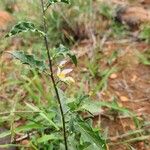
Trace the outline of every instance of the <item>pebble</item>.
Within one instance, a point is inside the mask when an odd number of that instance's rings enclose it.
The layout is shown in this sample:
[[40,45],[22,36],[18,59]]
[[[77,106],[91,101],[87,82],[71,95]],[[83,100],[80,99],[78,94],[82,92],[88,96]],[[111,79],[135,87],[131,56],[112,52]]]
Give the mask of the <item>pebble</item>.
[[110,79],[116,79],[117,78],[117,74],[114,73],[110,75]]

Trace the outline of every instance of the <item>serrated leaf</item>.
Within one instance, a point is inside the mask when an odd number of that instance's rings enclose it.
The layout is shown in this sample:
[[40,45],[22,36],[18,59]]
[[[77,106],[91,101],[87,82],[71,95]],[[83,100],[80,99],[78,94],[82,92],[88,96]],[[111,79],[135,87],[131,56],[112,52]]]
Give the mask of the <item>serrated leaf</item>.
[[68,52],[70,50],[68,48],[61,44],[60,43],[59,47],[56,48],[56,52],[63,54]]
[[98,132],[95,132],[91,126],[84,121],[78,118],[77,120],[76,118],[77,128],[81,133],[82,134],[86,135],[86,137],[90,142],[94,144],[98,147],[99,147],[100,150],[105,150],[107,149],[106,146],[105,140],[100,136]]
[[32,67],[36,69],[39,69],[41,71],[47,70],[45,69],[47,68],[45,63],[43,63],[45,62],[41,60],[37,60],[34,56],[35,55],[30,55],[25,53],[22,51],[15,51],[13,52],[8,52],[11,54],[17,59],[19,60],[24,64],[30,65]]
[[60,99],[62,107],[64,114],[67,112],[68,112],[69,109],[67,105],[67,98],[64,92],[59,88],[58,87],[59,96],[60,94]]
[[57,2],[61,2],[69,4],[70,0],[49,0],[47,1],[51,4],[53,4]]
[[102,110],[100,106],[95,102],[90,103],[92,102],[90,101],[89,103],[88,101],[82,105],[81,108],[82,109],[87,111],[93,114],[96,114],[101,112]]
[[[119,112],[122,113],[130,115],[134,115],[135,114],[131,112],[127,109],[119,106],[117,102],[115,101],[111,102],[107,102],[103,101],[99,102],[98,101],[92,102],[92,105],[90,101],[85,101],[87,102],[83,104],[82,107],[83,108],[91,112],[93,111],[92,107],[93,106],[94,108],[95,106],[95,110],[99,108],[99,111],[101,107],[106,107]],[[90,105],[92,106],[90,106],[88,105]]]
[[9,37],[13,36],[22,32],[29,32],[27,31],[33,32],[37,32],[41,34],[41,35],[45,35],[45,33],[37,29],[33,23],[29,22],[22,21],[24,22],[20,22],[13,27],[8,34],[5,35],[5,37]]

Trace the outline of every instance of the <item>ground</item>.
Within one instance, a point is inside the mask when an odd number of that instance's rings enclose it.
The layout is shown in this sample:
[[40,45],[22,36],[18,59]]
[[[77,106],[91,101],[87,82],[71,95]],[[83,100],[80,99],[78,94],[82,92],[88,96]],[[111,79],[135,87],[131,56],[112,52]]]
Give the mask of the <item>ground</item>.
[[[118,112],[113,110],[113,111],[105,107],[100,108],[100,113],[95,115],[95,125],[106,131],[108,142],[109,150],[124,150],[128,149],[145,150],[150,150],[150,134],[149,130],[150,116],[150,66],[147,62],[150,58],[150,45],[148,40],[139,38],[143,25],[149,23],[150,9],[149,0],[128,2],[127,0],[122,1],[112,0],[112,4],[114,7],[118,5],[125,8],[120,17],[118,22],[122,24],[123,28],[110,24],[115,20],[111,20],[105,11],[101,11],[93,15],[90,22],[85,14],[80,15],[78,22],[74,29],[76,31],[71,31],[71,27],[68,25],[61,29],[65,37],[65,42],[68,42],[71,49],[78,56],[78,66],[74,67],[69,61],[67,66],[73,68],[74,70],[71,75],[76,80],[76,85],[67,91],[71,93],[74,90],[78,90],[82,81],[84,91],[90,95],[93,100],[110,102],[114,101],[122,108],[126,108],[135,113],[139,123],[135,123],[135,118],[127,115],[125,116]],[[23,92],[17,84],[17,79],[22,79],[21,74],[26,72],[21,66],[12,61],[12,57],[5,52],[17,49],[23,49],[29,46],[29,51],[32,51],[32,42],[36,42],[36,38],[28,38],[32,40],[28,42],[21,37],[17,37],[6,41],[2,39],[0,49],[1,60],[0,61],[0,80],[1,84],[0,89],[0,103],[1,115],[6,109],[9,110],[13,104],[14,106],[13,100],[18,96],[21,102],[26,99],[28,99],[26,92]],[[10,26],[19,18],[16,19],[17,12],[21,11],[21,4],[16,4],[11,8],[15,13],[9,13],[2,7],[0,13],[0,27],[2,30],[0,33],[2,38]],[[100,3],[94,0],[92,6],[96,8],[95,12],[98,8],[95,6]],[[16,122],[16,126],[23,123],[23,121],[18,119]],[[140,11],[141,17],[133,15],[138,13],[138,9]],[[70,42],[71,36],[75,38],[75,42]],[[7,128],[9,127],[5,124],[1,124]],[[30,17],[34,19],[34,15]],[[143,58],[144,55],[147,59]],[[146,13],[147,17],[144,16]],[[124,23],[126,24],[124,28]]]

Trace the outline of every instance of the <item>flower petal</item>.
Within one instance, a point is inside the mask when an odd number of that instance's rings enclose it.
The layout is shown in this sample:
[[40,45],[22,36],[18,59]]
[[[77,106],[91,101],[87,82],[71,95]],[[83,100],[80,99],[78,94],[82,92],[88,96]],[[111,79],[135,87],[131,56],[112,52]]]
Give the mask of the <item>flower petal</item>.
[[69,68],[70,69],[65,69],[60,72],[64,74],[65,74],[65,75],[71,72],[72,72],[73,69]]
[[60,68],[58,67],[57,71],[57,75],[58,77],[61,72]]
[[75,80],[71,77],[65,77],[63,80],[64,82],[75,83]]
[[62,68],[67,62],[68,61],[64,60],[59,63],[59,67]]

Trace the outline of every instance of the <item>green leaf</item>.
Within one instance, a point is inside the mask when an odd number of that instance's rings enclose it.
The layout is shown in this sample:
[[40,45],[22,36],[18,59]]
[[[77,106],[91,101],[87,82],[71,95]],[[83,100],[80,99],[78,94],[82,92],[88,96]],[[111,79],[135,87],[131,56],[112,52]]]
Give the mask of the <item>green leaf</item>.
[[62,107],[64,114],[69,110],[68,106],[67,105],[67,98],[64,92],[59,88],[58,87],[59,96],[60,94],[60,99]]
[[119,112],[122,113],[133,116],[135,116],[135,114],[130,111],[126,108],[122,107],[120,107],[116,101],[108,102],[102,101],[98,102],[100,101],[93,101],[91,105],[91,101],[85,101],[87,102],[83,104],[81,108],[85,109],[86,110],[87,110],[92,113],[93,111],[94,113],[94,106],[95,108],[95,112],[102,109],[99,108],[104,107],[106,107]]
[[28,22],[22,21],[24,22],[20,22],[13,27],[8,34],[5,35],[5,37],[9,37],[13,36],[22,32],[29,32],[27,31],[33,32],[37,32],[44,36],[45,34],[45,33],[37,29],[33,23],[29,22]]
[[[44,127],[38,124],[32,123],[31,123],[29,124],[15,128],[14,131],[16,133],[25,132],[30,131],[34,129],[40,129]],[[11,131],[9,130],[7,131],[3,131],[5,132],[0,133],[0,139],[5,137],[11,135]]]
[[76,67],[77,65],[77,59],[75,55],[71,53],[66,54],[68,55],[74,64]]
[[28,103],[25,104],[31,109],[36,112],[39,112],[39,115],[44,119],[49,122],[49,124],[56,128],[56,130],[59,130],[58,126],[55,124],[49,116],[49,115],[45,113],[45,112],[41,110],[37,107]]
[[69,56],[70,60],[71,59],[75,66],[77,66],[77,59],[75,55],[66,47],[64,45],[60,44],[59,47],[55,48],[54,50],[54,54],[53,58],[56,58],[62,55],[65,56],[63,57]]
[[36,142],[41,143],[48,142],[50,140],[57,140],[61,139],[60,135],[59,137],[53,134],[49,135],[44,135],[36,140],[38,141]]
[[134,113],[133,113],[126,108],[122,107],[120,107],[116,101],[108,102],[101,101],[101,102],[97,102],[97,106],[98,104],[99,103],[99,106],[102,107],[106,107],[119,112],[122,113],[129,115],[134,116]]
[[51,4],[58,2],[61,2],[69,4],[70,0],[49,0],[47,1]]
[[22,51],[16,51],[12,52],[8,52],[11,54],[17,59],[19,60],[24,64],[30,65],[32,67],[38,69],[42,71],[46,70],[47,67],[45,63],[43,62],[45,61],[39,60],[38,60],[32,55],[27,54]]
[[90,101],[89,100],[88,98],[90,98],[86,95],[81,95],[79,96],[74,98],[70,98],[67,104],[71,111],[79,111],[84,109],[85,110],[82,106],[86,103]]
[[90,102],[92,101],[88,102],[88,101],[82,105],[81,108],[82,109],[87,111],[93,114],[96,114],[101,112],[102,111],[100,106],[95,102]]
[[82,133],[80,134],[86,135],[83,137],[87,137],[85,138],[89,140],[86,142],[89,142],[93,144],[93,143],[98,147],[99,147],[100,150],[105,150],[107,149],[106,146],[105,140],[100,136],[98,132],[95,132],[91,126],[84,121],[79,118],[77,118],[76,121],[77,130],[80,129],[78,130]]

